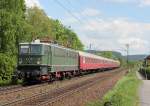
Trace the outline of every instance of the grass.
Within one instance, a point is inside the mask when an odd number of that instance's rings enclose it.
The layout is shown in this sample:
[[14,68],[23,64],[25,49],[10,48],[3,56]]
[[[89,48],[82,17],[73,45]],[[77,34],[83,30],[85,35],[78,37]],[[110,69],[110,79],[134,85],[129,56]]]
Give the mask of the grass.
[[[0,80],[0,86],[6,86],[13,85],[12,81],[10,80]],[[20,84],[24,83],[23,82],[22,80],[18,80],[15,84],[15,85]]]
[[136,76],[135,69],[132,69],[128,74],[119,81],[118,82],[114,88],[110,91],[103,97],[102,101],[97,100],[94,102],[88,103],[87,106],[105,106],[105,105],[103,105],[108,102],[108,105],[106,105],[107,106],[138,106],[138,99],[139,101],[138,94],[138,88],[140,83],[140,79],[139,81]]
[[4,86],[9,85],[11,84],[11,80],[0,80],[0,86]]

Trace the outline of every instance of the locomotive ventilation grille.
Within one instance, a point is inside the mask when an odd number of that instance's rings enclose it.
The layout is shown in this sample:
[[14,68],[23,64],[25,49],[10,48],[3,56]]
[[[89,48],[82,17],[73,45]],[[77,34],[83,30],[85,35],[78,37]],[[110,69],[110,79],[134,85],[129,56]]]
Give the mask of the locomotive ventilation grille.
[[28,56],[22,56],[24,57],[20,57],[19,60],[19,64],[39,64],[41,60],[40,59],[39,57],[35,56],[34,57]]

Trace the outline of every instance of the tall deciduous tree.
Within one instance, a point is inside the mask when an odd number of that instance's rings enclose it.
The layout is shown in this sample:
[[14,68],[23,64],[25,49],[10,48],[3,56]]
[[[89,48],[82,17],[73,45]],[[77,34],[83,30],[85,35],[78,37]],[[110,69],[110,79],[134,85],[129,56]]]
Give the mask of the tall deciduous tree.
[[38,37],[40,38],[48,36],[52,38],[53,38],[52,31],[52,24],[51,24],[52,22],[42,9],[39,9],[38,7],[34,7],[32,8],[28,8],[26,14],[26,20],[28,24],[32,26],[32,35],[31,33],[32,39],[36,39]]
[[23,28],[25,15],[24,16],[25,10],[24,0],[0,0],[0,17],[1,21],[0,26],[1,43],[1,47],[0,51],[4,53],[7,52],[11,54],[17,53],[16,52],[16,46],[20,39],[23,38],[24,33]]
[[0,80],[8,80],[10,79],[14,69],[13,69],[15,65],[16,61],[15,57],[17,52],[17,46],[21,39],[23,39],[25,37],[24,30],[22,26],[24,26],[25,22],[25,9],[24,0],[0,0],[0,42],[1,47],[0,50],[0,70]]
[[38,8],[39,7],[34,7],[32,8],[28,8],[27,11],[26,16],[26,20],[32,27],[32,33],[31,38],[34,39],[38,37],[38,38],[42,38],[47,37],[61,45],[63,45],[63,46],[75,49],[83,50],[83,45],[77,36],[77,34],[75,33],[70,29],[62,24],[59,20],[55,20],[51,18],[49,18],[43,10]]

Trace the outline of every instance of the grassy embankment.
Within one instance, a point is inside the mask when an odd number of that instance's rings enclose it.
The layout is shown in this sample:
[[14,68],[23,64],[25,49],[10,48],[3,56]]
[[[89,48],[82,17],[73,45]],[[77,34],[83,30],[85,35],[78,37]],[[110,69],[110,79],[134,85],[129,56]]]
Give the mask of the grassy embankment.
[[0,80],[0,86],[10,85],[11,84],[11,80]]
[[15,85],[22,84],[24,82],[22,80],[18,80],[16,83],[12,83],[12,81],[10,80],[0,80],[0,87],[3,86]]
[[[110,91],[103,97],[102,101],[98,100],[94,101],[96,102],[91,102],[86,105],[88,106],[138,106],[138,99],[139,101],[138,94],[138,88],[140,83],[140,79],[139,81],[136,76],[136,72],[134,72],[138,69],[133,68],[135,69],[131,69],[130,72],[119,81],[117,83],[114,88]],[[103,105],[107,103],[108,103],[107,105]]]

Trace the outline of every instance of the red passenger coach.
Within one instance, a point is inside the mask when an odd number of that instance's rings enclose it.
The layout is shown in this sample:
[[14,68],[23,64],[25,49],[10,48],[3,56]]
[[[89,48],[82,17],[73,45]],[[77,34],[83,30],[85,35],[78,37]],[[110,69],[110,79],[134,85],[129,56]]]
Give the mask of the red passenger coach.
[[120,62],[119,61],[111,60],[113,59],[108,59],[103,57],[88,53],[84,52],[79,52],[79,66],[80,70],[88,70],[103,69],[111,69],[116,68],[120,66]]

